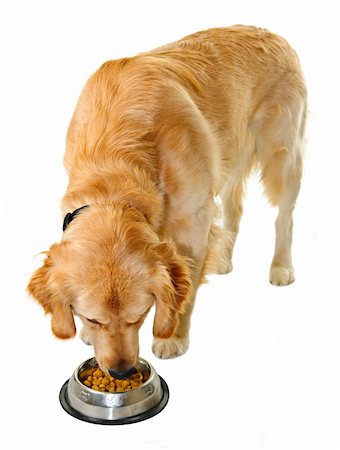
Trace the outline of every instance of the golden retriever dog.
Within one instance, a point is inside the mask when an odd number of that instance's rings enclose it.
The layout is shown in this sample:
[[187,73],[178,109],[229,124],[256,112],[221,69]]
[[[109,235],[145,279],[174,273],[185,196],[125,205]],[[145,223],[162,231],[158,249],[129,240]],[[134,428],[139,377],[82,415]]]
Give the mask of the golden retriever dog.
[[[122,377],[130,375],[139,354],[138,332],[149,310],[155,305],[153,351],[160,359],[182,355],[188,348],[190,319],[198,287],[208,273],[226,273],[232,270],[232,255],[241,217],[244,184],[252,169],[259,169],[268,200],[278,208],[275,249],[270,271],[270,282],[275,285],[287,285],[295,281],[291,257],[292,215],[300,186],[306,110],[306,88],[297,55],[284,39],[264,29],[238,25],[234,27],[211,29],[193,34],[176,42],[136,56],[107,62],[89,79],[81,94],[68,130],[64,163],[69,176],[69,183],[62,201],[62,211],[65,216],[63,239],[50,247],[43,264],[33,275],[27,290],[52,317],[52,332],[61,339],[72,338],[76,333],[74,314],[84,323],[81,336],[84,341],[93,344],[99,367],[115,376]],[[217,219],[223,208],[223,226]]]

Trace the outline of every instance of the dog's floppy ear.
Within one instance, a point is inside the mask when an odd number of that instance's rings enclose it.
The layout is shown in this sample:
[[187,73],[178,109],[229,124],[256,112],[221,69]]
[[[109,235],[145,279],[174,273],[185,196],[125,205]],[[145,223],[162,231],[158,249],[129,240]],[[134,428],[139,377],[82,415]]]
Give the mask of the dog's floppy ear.
[[65,339],[70,338],[75,336],[76,330],[72,311],[68,300],[62,296],[60,292],[61,288],[60,284],[62,281],[60,276],[57,272],[57,264],[56,259],[64,243],[52,245],[45,259],[43,266],[38,269],[33,275],[27,287],[29,294],[40,303],[44,309],[46,314],[52,313],[51,325],[52,331],[58,338]]
[[156,299],[156,309],[153,328],[153,333],[156,338],[168,338],[172,336],[178,323],[179,314],[184,312],[186,302],[189,298],[192,290],[192,285],[188,266],[184,258],[176,254],[173,248],[166,243],[162,243],[155,246],[158,267],[152,280],[152,291]]

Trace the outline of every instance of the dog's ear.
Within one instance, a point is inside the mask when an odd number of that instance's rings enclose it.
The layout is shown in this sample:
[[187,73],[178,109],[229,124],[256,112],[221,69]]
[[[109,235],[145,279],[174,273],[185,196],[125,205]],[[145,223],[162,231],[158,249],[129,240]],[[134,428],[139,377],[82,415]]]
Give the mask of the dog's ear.
[[64,243],[52,245],[45,259],[43,266],[38,269],[33,275],[27,287],[28,292],[34,299],[38,301],[44,309],[46,314],[52,313],[51,326],[52,330],[55,336],[62,339],[70,338],[75,336],[76,330],[73,315],[69,301],[61,295],[62,287],[62,277],[58,273],[57,264],[58,254],[60,255],[61,249]]
[[189,268],[184,258],[176,254],[173,248],[166,243],[162,243],[155,246],[157,261],[158,266],[152,279],[152,291],[156,299],[156,309],[153,328],[153,333],[156,338],[169,338],[174,334],[180,314],[184,312],[186,302],[189,298],[192,290],[192,286]]

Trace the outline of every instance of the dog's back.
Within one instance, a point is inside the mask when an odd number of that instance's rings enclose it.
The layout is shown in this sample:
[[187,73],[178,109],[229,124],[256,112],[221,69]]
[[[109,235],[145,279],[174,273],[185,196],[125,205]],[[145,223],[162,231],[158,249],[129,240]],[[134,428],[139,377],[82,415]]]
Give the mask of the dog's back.
[[[139,56],[151,55],[157,57],[146,61],[160,66],[177,80],[181,77],[191,80],[192,91],[195,99],[201,107],[207,117],[211,116],[214,121],[222,121],[221,128],[226,127],[230,129],[230,121],[240,122],[239,110],[243,119],[252,119],[262,101],[270,100],[271,105],[275,100],[286,100],[291,97],[300,96],[300,100],[305,98],[306,92],[305,85],[299,61],[295,52],[283,38],[264,29],[248,26],[237,25],[232,27],[210,29],[187,36],[180,40]],[[195,88],[198,95],[195,97]]]

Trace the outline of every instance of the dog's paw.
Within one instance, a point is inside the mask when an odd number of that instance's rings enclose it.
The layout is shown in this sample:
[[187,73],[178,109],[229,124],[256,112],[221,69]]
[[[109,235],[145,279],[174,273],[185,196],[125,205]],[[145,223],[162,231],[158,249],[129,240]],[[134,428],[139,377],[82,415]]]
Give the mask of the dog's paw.
[[152,348],[153,353],[159,358],[164,359],[176,358],[176,357],[180,356],[186,352],[188,348],[189,344],[189,338],[180,338],[174,337],[172,338],[164,339],[158,338],[154,338]]
[[294,282],[295,281],[294,270],[292,267],[277,266],[273,266],[270,271],[270,275],[269,279],[271,284],[278,286],[283,286],[288,285]]
[[88,345],[92,345],[92,342],[90,336],[87,331],[86,331],[84,327],[83,327],[80,332],[80,337],[85,344]]

